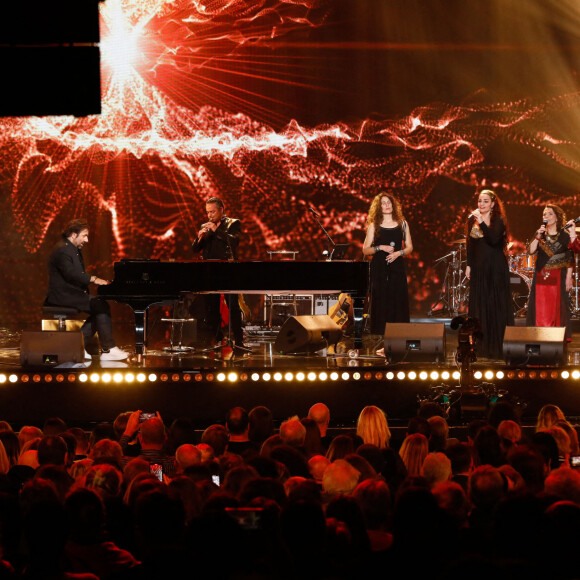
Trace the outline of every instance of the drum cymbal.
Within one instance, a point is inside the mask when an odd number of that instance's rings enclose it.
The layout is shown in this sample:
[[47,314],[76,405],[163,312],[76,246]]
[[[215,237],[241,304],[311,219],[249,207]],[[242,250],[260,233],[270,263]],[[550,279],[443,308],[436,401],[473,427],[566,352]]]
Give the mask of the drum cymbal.
[[460,238],[462,239],[457,239],[452,241],[446,244],[450,246],[456,244],[464,244],[466,243],[466,239],[464,238]]

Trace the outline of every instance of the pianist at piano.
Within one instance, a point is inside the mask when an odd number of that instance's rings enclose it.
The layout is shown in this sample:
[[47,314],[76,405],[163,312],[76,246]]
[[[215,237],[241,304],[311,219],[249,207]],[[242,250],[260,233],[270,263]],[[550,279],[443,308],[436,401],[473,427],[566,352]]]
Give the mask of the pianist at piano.
[[[81,329],[86,343],[98,332],[101,349],[101,360],[123,360],[127,358],[128,354],[117,347],[113,336],[111,315],[108,303],[102,298],[90,296],[89,291],[89,284],[100,286],[108,285],[108,281],[86,272],[82,252],[83,244],[88,243],[89,235],[88,223],[80,218],[70,221],[65,229],[60,240],[53,249],[49,261],[49,286],[45,302],[46,306],[60,306],[74,308],[89,315]],[[86,353],[85,358],[92,358]]]
[[[241,228],[240,220],[225,216],[225,207],[223,201],[217,197],[210,197],[206,202],[206,213],[209,220],[202,225],[193,244],[194,253],[202,252],[203,260],[237,260],[237,251],[240,240]],[[206,322],[213,338],[217,342],[223,339],[221,328],[220,294],[208,294],[204,296],[206,317]],[[228,306],[230,321],[234,341],[237,346],[243,346],[243,336],[241,312],[238,301],[238,294],[228,294],[224,296]]]

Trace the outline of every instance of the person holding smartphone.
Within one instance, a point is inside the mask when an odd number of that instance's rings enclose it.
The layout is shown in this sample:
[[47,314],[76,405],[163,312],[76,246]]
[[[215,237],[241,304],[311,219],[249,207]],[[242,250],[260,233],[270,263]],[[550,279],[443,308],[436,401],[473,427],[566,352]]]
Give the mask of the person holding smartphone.
[[[136,438],[140,448],[139,458],[144,459],[152,465],[157,465],[161,466],[162,472],[166,477],[173,477],[175,474],[175,456],[167,455],[163,450],[166,437],[165,427],[161,418],[158,412],[153,417],[140,421],[143,413],[140,409],[132,413],[129,418],[124,432],[119,442],[123,450],[125,464],[133,457],[128,457],[129,447],[132,441]],[[157,476],[160,469],[151,467]]]

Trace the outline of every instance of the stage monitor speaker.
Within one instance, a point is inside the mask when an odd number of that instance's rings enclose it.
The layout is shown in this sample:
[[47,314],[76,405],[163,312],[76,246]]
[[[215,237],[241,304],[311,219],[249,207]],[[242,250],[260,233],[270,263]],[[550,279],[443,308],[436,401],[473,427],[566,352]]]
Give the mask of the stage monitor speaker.
[[342,329],[327,315],[306,315],[304,316],[291,316],[282,326],[274,344],[274,350],[282,354],[315,352],[339,341],[342,335]]
[[563,365],[567,359],[567,349],[564,327],[519,327],[509,326],[505,328],[503,347],[504,359],[507,365]]
[[20,360],[22,366],[56,366],[66,362],[71,363],[84,363],[84,342],[82,332],[44,331],[24,331],[21,336],[20,349]]
[[445,362],[445,323],[386,323],[384,338],[385,357],[392,363],[403,362]]

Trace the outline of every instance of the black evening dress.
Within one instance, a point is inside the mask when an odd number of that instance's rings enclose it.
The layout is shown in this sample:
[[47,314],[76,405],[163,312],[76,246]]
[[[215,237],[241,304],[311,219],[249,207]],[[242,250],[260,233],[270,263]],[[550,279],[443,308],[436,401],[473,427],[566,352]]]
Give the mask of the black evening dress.
[[506,227],[502,217],[492,217],[489,228],[485,223],[472,225],[467,239],[467,264],[471,269],[468,314],[479,320],[483,336],[478,339],[476,352],[480,356],[496,359],[503,358],[502,348],[506,325],[514,325],[514,313],[510,288],[510,279],[508,263],[504,252],[506,233]]
[[[371,286],[371,307],[370,311],[371,325],[371,333],[384,335],[386,322],[410,322],[407,280],[404,258],[400,257],[390,264],[386,261],[387,253],[383,251],[377,251],[372,257],[370,268]],[[375,245],[385,245],[394,247],[394,251],[400,251],[403,246],[404,235],[402,226],[397,226],[392,228],[381,228],[373,243]]]

